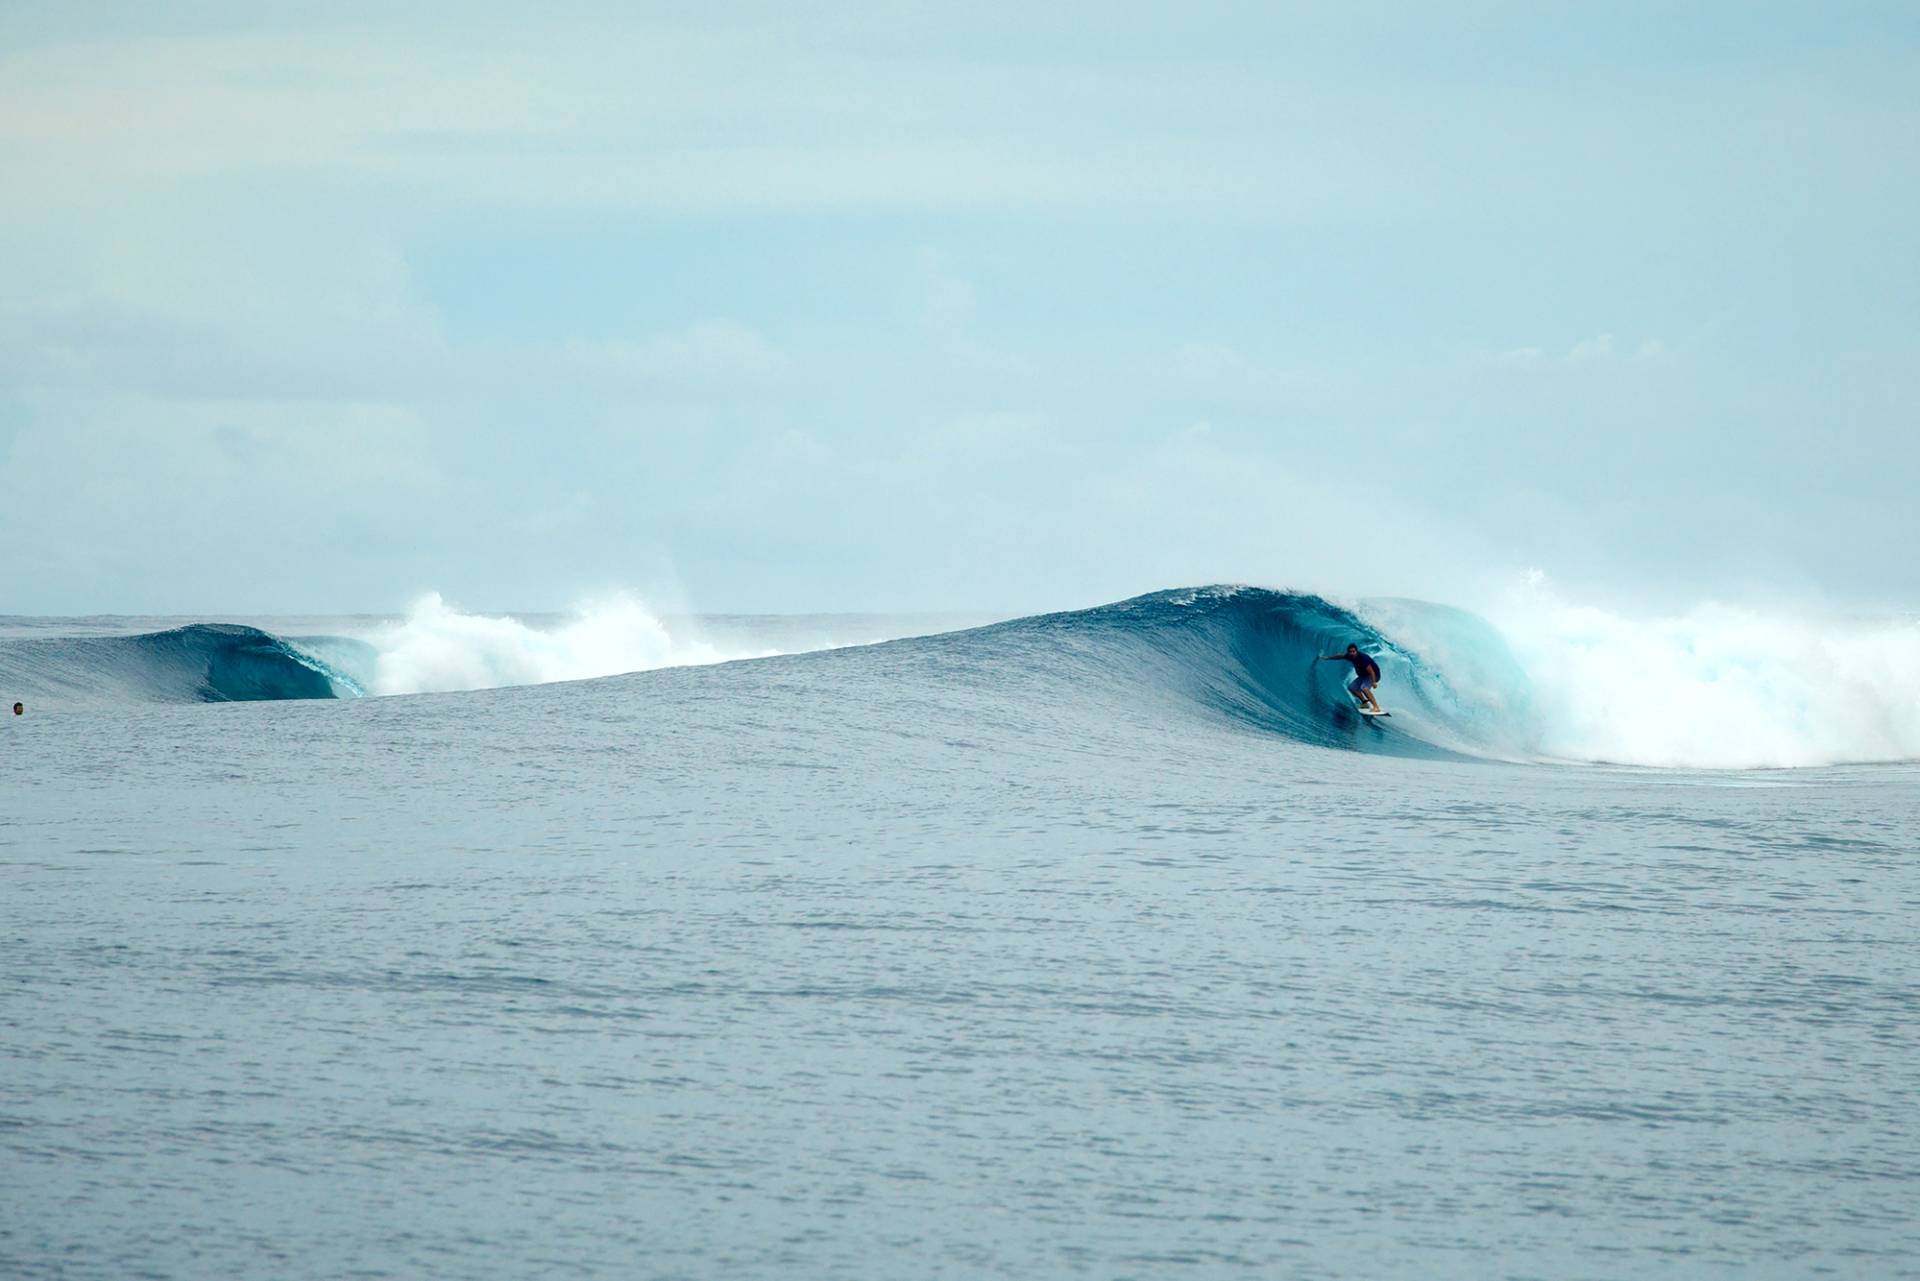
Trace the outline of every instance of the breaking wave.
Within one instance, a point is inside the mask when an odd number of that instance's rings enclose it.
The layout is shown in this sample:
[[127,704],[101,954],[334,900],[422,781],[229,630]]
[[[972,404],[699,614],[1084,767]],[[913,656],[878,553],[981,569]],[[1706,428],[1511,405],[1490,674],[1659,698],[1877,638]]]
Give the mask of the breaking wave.
[[[1407,756],[1449,755],[1536,762],[1575,762],[1694,768],[1772,768],[1920,760],[1920,620],[1841,625],[1711,606],[1668,618],[1637,620],[1535,594],[1501,610],[1497,622],[1465,610],[1413,600],[1375,600],[1343,605],[1315,595],[1238,586],[1155,593],[1101,608],[1015,621],[965,635],[1002,650],[1000,665],[1069,663],[1132,687],[1136,699],[1176,692],[1187,703],[1248,727],[1319,746]],[[1379,697],[1393,715],[1384,721],[1359,717],[1344,689],[1350,667],[1315,660],[1352,642],[1375,655],[1383,671]],[[1094,663],[1072,658],[1091,648],[1102,652]]]
[[256,627],[226,624],[198,624],[138,635],[16,639],[0,643],[0,677],[10,698],[42,696],[64,703],[271,701],[352,697],[364,692],[357,682],[316,655]]
[[[1114,724],[1115,707],[1137,734],[1170,717],[1202,715],[1217,725],[1320,747],[1387,755],[1613,763],[1656,767],[1753,768],[1920,760],[1920,620],[1843,623],[1713,607],[1657,619],[1634,619],[1532,593],[1486,616],[1411,599],[1338,603],[1318,595],[1243,587],[1213,587],[1156,593],[1098,608],[1046,615],[788,661],[831,661],[871,716],[905,716],[930,687],[997,693],[1065,726]],[[728,661],[876,638],[787,632],[779,645],[759,644],[749,628],[718,644],[624,596],[549,621],[464,613],[429,595],[401,619],[357,627],[352,634],[280,637],[253,627],[204,623],[141,635],[0,639],[0,695],[73,703],[192,702],[359,697],[528,685]],[[1361,718],[1345,692],[1346,664],[1316,662],[1354,641],[1378,658],[1388,720]]]
[[467,613],[451,607],[436,593],[418,601],[404,620],[379,628],[364,638],[361,658],[346,660],[361,664],[367,690],[381,695],[438,692],[548,683],[666,667],[714,663],[775,652],[767,649],[726,650],[697,637],[674,633],[642,600],[622,595],[596,602],[549,626],[536,626],[512,617]]

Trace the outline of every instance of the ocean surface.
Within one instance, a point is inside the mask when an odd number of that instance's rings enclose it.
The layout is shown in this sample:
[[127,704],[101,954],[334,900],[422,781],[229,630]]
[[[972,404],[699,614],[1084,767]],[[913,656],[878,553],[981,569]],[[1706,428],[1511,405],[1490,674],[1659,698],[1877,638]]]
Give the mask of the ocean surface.
[[[1724,619],[1687,636],[1688,679],[1717,683],[1717,709],[1650,701],[1612,684],[1611,624],[1562,618],[1555,644],[1440,606],[1210,587],[956,631],[957,619],[668,619],[627,601],[579,619],[482,619],[431,602],[403,620],[1,620],[0,738],[0,1277],[1096,1277],[1511,1278],[1920,1276],[1920,707],[1859,712],[1847,673],[1806,674],[1787,632]],[[1355,639],[1381,658],[1387,722],[1356,717],[1327,654]],[[1910,634],[1892,622],[1877,644],[1897,657]]]

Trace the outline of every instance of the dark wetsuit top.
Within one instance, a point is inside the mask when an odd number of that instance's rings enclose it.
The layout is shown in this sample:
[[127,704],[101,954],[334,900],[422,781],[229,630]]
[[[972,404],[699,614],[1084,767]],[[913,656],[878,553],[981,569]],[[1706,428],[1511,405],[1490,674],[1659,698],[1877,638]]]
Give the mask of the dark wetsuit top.
[[1380,680],[1381,674],[1377,662],[1370,656],[1362,652],[1351,655],[1343,654],[1336,656],[1342,661],[1347,661],[1352,664],[1358,677],[1376,683]]

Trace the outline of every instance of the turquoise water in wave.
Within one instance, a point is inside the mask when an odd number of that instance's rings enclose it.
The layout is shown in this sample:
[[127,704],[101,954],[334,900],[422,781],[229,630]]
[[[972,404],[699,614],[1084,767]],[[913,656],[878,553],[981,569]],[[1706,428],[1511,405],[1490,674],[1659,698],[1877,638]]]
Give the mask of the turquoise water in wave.
[[111,650],[112,691],[80,697],[90,657],[0,648],[0,673],[52,690],[1,737],[0,1274],[11,1276],[1306,1277],[1920,1276],[1919,767],[1903,764],[1744,772],[1508,762],[1480,702],[1384,636],[1394,726],[1363,725],[1339,704],[1339,672],[1301,656],[1361,620],[1311,598],[1181,593],[955,635],[557,684],[406,697],[230,701],[187,692],[168,650],[166,695],[131,695],[128,650]]

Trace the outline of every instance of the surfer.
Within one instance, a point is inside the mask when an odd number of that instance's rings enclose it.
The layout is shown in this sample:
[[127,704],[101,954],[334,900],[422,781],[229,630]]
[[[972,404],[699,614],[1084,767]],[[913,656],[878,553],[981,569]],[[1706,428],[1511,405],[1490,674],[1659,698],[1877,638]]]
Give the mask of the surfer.
[[1384,713],[1373,693],[1373,688],[1381,678],[1381,669],[1372,657],[1360,651],[1357,644],[1349,644],[1344,654],[1320,657],[1315,661],[1345,661],[1352,664],[1356,673],[1355,679],[1346,686],[1362,707],[1376,714]]

